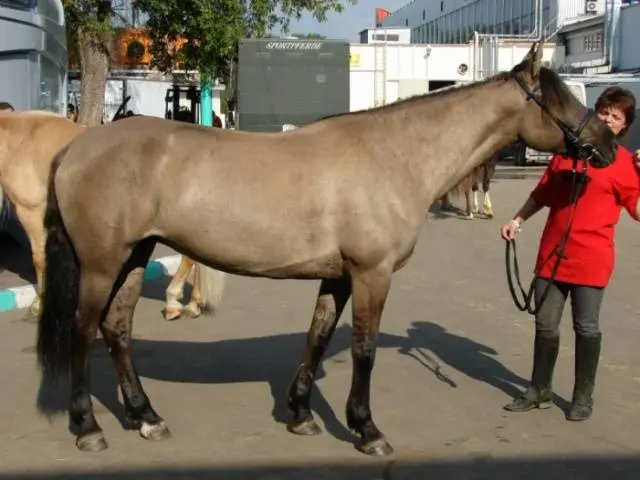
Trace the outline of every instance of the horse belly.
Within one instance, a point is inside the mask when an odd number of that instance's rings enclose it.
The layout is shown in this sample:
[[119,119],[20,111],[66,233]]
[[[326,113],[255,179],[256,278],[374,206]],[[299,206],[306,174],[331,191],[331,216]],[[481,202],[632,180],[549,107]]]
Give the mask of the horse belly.
[[274,278],[311,279],[326,278],[340,278],[345,270],[343,258],[335,242],[330,240],[332,235],[320,236],[319,232],[292,235],[286,231],[295,232],[295,228],[286,228],[265,229],[261,231],[236,231],[232,225],[224,226],[220,224],[210,232],[203,232],[199,235],[180,236],[166,239],[177,250],[214,268],[238,275]]

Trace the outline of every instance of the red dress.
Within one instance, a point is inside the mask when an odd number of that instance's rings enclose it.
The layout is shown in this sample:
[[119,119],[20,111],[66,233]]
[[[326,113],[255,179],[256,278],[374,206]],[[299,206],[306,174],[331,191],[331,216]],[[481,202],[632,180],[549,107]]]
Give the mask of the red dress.
[[[615,263],[614,230],[623,207],[634,217],[640,192],[640,178],[631,152],[619,145],[616,161],[608,167],[597,169],[589,166],[587,170],[588,181],[577,203],[572,228],[555,279],[563,282],[604,288],[609,282]],[[556,252],[571,215],[571,181],[567,175],[574,163],[571,158],[555,155],[531,195],[536,204],[549,207],[550,211],[541,239],[534,273],[543,278],[549,279],[557,257]]]

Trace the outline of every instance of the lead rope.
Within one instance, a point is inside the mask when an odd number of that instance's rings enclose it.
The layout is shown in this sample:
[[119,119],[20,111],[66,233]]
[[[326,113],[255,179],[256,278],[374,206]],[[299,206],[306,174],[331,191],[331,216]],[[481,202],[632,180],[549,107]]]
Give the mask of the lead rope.
[[[549,280],[545,289],[536,308],[532,307],[534,291],[535,275],[532,280],[528,292],[525,291],[521,283],[519,265],[517,257],[516,244],[515,238],[506,241],[505,255],[506,271],[509,289],[513,300],[517,308],[521,311],[526,311],[532,315],[536,315],[544,303],[553,284],[559,267],[564,255],[564,251],[569,237],[573,222],[582,184],[578,182],[578,177],[581,177],[583,181],[586,176],[586,165],[584,161],[581,173],[577,171],[577,160],[574,159],[572,173],[571,201],[572,205],[570,217],[560,242],[555,250],[556,259]],[[523,298],[523,302],[520,302],[513,281],[514,275]],[[510,256],[511,250],[513,250],[513,274],[512,276]]]

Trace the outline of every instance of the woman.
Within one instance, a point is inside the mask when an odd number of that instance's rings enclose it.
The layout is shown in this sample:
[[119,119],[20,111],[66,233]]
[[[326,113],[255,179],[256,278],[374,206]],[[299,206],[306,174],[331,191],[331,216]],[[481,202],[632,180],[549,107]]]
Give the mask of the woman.
[[[535,267],[534,295],[536,306],[534,354],[531,384],[527,391],[503,407],[508,411],[523,412],[536,408],[550,408],[552,398],[552,379],[559,348],[559,325],[567,297],[571,296],[572,316],[575,335],[575,374],[572,404],[565,417],[571,421],[587,420],[591,415],[593,407],[592,397],[601,346],[601,332],[599,326],[599,316],[602,299],[614,267],[614,229],[623,207],[636,220],[640,221],[637,202],[640,197],[639,160],[623,147],[619,145],[615,162],[606,168],[588,168],[586,179],[575,210],[572,227],[553,283],[544,302],[539,306],[557,257],[558,246],[570,219],[572,209],[571,194],[573,183],[570,176],[573,160],[567,157],[556,155],[526,202],[513,218],[501,228],[502,239],[513,239],[523,223],[543,207],[549,207],[549,214],[541,239]],[[605,90],[595,104],[596,115],[619,137],[624,135],[635,118],[636,100],[631,92],[616,86]]]

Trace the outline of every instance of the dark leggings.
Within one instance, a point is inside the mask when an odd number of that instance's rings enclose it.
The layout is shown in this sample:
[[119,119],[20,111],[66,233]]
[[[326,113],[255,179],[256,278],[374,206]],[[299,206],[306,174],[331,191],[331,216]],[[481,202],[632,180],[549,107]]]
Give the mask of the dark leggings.
[[[536,333],[544,337],[551,338],[559,336],[559,327],[566,299],[570,294],[571,298],[573,325],[576,335],[587,337],[592,337],[600,335],[599,320],[599,314],[605,288],[587,286],[554,281],[546,298],[535,319]],[[547,286],[548,280],[538,277],[535,281],[535,301],[537,309],[541,298]]]

